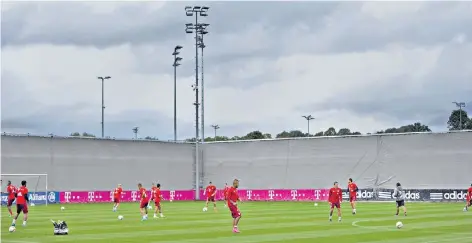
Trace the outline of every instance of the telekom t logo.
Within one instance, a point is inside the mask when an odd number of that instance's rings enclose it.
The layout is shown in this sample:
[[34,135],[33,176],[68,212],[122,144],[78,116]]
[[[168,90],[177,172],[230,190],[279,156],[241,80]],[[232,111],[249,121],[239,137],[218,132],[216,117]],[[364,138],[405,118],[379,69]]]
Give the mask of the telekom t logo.
[[137,191],[132,191],[131,193],[132,195],[131,196],[133,201],[136,201],[137,195]]
[[114,201],[114,192],[112,191],[110,191],[110,200],[113,201]]
[[89,201],[93,201],[94,197],[94,192],[88,192],[88,197]]
[[269,199],[271,200],[275,199],[273,198],[275,194],[274,191],[275,190],[269,190],[268,195],[269,195]]
[[246,195],[247,195],[247,199],[250,200],[251,200],[252,196],[252,191],[251,190],[247,190]]
[[298,195],[297,192],[297,190],[291,190],[291,192],[292,200],[296,200]]
[[175,196],[175,191],[170,191],[170,200],[174,200]]
[[315,201],[316,200],[320,200],[321,194],[321,190],[314,190]]
[[65,192],[64,199],[65,197],[66,202],[70,202],[71,196],[71,192]]

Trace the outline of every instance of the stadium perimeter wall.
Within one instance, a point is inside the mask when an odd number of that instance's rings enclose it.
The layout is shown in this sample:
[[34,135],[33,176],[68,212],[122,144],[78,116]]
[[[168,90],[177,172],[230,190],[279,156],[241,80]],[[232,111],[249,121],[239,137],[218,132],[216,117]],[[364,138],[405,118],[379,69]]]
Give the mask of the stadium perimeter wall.
[[396,182],[400,181],[405,188],[424,189],[445,189],[464,188],[472,184],[472,131],[437,133],[403,134],[314,138],[226,142],[206,143],[203,147],[203,173],[204,185],[210,181],[220,186],[229,181],[234,177],[241,179],[241,187],[249,189],[290,189],[313,188],[330,188],[334,181],[339,181],[341,186],[345,188],[349,177],[353,178],[360,188],[393,188]]
[[[166,188],[173,190],[192,190],[194,183],[194,158],[195,148],[193,144],[174,143],[153,141],[75,138],[1,135],[1,174],[48,174],[48,191],[77,191],[110,190],[119,183],[123,184],[124,190],[135,190],[137,183],[142,182],[148,188],[151,182],[161,182],[166,184]],[[42,183],[37,190],[44,190]],[[19,184],[19,180],[13,183]],[[11,178],[17,180],[22,178]]]

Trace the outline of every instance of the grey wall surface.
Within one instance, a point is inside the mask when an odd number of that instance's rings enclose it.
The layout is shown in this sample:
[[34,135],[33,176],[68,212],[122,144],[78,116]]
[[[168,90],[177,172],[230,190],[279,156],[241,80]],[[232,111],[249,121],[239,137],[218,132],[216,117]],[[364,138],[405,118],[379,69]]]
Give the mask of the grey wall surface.
[[190,144],[179,144],[151,141],[111,140],[71,138],[59,138],[24,136],[1,136],[1,174],[48,174],[49,180],[49,190],[109,190],[115,187],[119,183],[123,184],[124,189],[135,189],[138,182],[142,182],[148,188],[152,182],[161,182],[163,189],[192,189],[194,171],[193,167],[194,145]]
[[471,184],[472,160],[472,132],[462,132],[460,133],[428,134],[394,135],[296,139],[257,141],[209,143],[204,145],[204,183],[211,181],[221,186],[226,182],[230,183],[235,176],[241,179],[241,187],[255,189],[275,188],[280,189],[303,188],[323,188],[330,187],[334,181],[339,181],[344,188],[349,177],[353,178],[361,188],[376,187],[391,187],[399,180],[405,188],[427,189],[432,188],[464,188]]

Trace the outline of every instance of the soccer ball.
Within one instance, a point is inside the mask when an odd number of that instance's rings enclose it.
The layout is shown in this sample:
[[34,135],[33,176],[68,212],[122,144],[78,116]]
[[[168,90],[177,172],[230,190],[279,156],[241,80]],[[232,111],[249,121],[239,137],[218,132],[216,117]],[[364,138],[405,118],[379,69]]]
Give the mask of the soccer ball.
[[318,206],[318,203],[314,203],[314,206]]
[[9,232],[12,233],[16,231],[16,230],[15,226],[10,226],[9,228]]
[[65,207],[62,207],[60,208],[62,212],[63,211],[65,210]]
[[36,205],[33,203],[31,203],[30,206],[33,207]]
[[168,201],[173,202],[173,200],[171,199]]
[[399,229],[403,227],[403,223],[401,222],[397,222],[396,225],[397,228]]
[[119,215],[118,218],[119,220],[123,220],[124,217],[121,215]]
[[152,210],[152,206],[150,205],[148,205],[148,209],[151,210]]
[[205,212],[209,209],[206,207],[205,207],[203,208],[203,212]]

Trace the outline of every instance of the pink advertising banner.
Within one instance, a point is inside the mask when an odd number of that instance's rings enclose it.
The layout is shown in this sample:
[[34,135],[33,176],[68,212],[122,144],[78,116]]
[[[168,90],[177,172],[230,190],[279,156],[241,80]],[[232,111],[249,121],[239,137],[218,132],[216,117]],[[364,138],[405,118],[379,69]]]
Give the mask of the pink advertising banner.
[[[248,189],[237,190],[242,201],[327,201],[329,189],[269,189],[262,190],[256,189],[254,190]],[[72,191],[70,192],[59,192],[60,203],[96,203],[113,202],[113,191]],[[161,191],[164,200],[181,201],[190,201],[195,200],[195,195],[194,190],[178,190],[174,191]],[[121,198],[121,202],[135,202],[139,201],[138,195],[137,191],[123,191]],[[216,200],[223,200],[223,190],[218,190],[216,196]],[[204,190],[201,190],[200,195],[200,200],[206,200],[207,196],[204,194]],[[150,196],[150,192],[148,192],[148,196]]]

